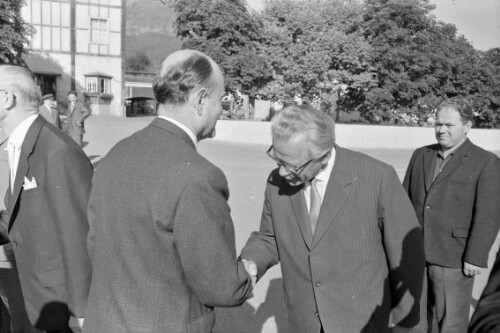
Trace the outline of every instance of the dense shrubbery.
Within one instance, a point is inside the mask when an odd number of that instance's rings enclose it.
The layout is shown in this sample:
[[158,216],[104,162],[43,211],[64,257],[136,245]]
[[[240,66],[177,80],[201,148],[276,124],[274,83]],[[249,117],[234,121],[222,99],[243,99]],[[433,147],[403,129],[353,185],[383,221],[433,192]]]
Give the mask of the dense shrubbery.
[[366,0],[362,3],[355,0],[270,0],[262,13],[250,13],[242,0],[172,0],[173,6],[177,12],[176,31],[184,40],[183,47],[195,48],[208,54],[220,63],[228,79],[228,88],[272,100],[289,100],[297,94],[318,101],[325,112],[359,112],[364,119],[375,123],[405,119],[402,115],[411,114],[413,118],[425,120],[441,100],[458,95],[470,98],[477,112],[476,127],[500,127],[500,48],[482,52],[474,49],[468,41],[457,34],[455,26],[437,21],[432,14],[433,6],[426,0]]

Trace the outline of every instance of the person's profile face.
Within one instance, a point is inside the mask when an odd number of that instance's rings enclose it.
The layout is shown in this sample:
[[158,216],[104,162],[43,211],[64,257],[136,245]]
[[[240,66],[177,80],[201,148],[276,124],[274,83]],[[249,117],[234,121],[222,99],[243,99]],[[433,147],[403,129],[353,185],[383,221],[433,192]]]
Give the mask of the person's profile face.
[[214,86],[212,90],[207,92],[206,100],[204,105],[204,109],[203,111],[205,115],[205,130],[203,134],[203,138],[211,138],[215,137],[216,133],[216,126],[217,122],[223,111],[221,100],[225,94],[224,83],[224,79],[220,69],[216,68],[214,72]]
[[435,129],[435,135],[438,142],[443,150],[447,150],[455,146],[464,140],[471,127],[471,122],[469,121],[464,124],[458,111],[451,107],[446,107],[440,110],[439,110],[436,116]]

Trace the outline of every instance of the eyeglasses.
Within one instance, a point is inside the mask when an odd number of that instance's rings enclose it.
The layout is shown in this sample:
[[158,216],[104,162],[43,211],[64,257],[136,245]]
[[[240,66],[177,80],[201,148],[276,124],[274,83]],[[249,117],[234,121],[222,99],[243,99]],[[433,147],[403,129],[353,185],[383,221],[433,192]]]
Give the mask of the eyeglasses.
[[271,147],[267,150],[266,154],[277,163],[278,167],[282,167],[292,176],[298,177],[304,170],[309,164],[316,160],[320,160],[326,157],[330,152],[331,151],[329,151],[320,157],[318,158],[314,158],[297,167],[291,167],[289,166],[284,162],[277,158],[271,153],[273,149],[273,148],[272,144]]

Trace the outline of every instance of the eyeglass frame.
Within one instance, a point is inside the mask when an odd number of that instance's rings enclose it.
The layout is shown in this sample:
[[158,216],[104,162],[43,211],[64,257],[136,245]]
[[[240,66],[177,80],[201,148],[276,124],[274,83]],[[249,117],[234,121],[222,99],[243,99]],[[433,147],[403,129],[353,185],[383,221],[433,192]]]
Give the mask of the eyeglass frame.
[[266,152],[267,155],[277,163],[278,167],[282,167],[291,175],[297,177],[305,170],[309,164],[316,160],[320,160],[326,157],[331,151],[329,151],[320,157],[311,159],[303,164],[295,168],[291,168],[285,163],[281,160],[271,154],[271,152],[274,148],[272,144]]

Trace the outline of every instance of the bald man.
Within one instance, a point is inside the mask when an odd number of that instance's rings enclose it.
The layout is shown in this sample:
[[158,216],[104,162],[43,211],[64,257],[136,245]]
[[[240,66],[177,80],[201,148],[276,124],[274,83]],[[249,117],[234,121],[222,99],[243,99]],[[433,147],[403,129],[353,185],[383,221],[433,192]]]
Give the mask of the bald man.
[[224,93],[224,80],[220,68],[207,55],[191,50],[183,50],[172,54],[164,61],[153,85],[159,116],[149,126],[118,143],[101,162],[95,177],[88,210],[90,227],[88,246],[93,266],[93,275],[84,329],[87,333],[104,332],[122,333],[157,332],[212,332],[215,323],[214,306],[239,306],[251,295],[252,281],[243,264],[236,259],[234,228],[227,202],[229,193],[224,173],[196,152],[197,141],[215,136],[215,125],[222,111],[220,100]]
[[9,137],[7,145],[10,171],[10,186],[6,193],[7,221],[7,229],[14,253],[25,306],[29,319],[34,327],[43,331],[57,333],[67,333],[79,331],[82,325],[90,283],[91,269],[90,263],[86,250],[86,237],[88,233],[88,225],[85,213],[88,201],[93,170],[91,163],[81,148],[54,126],[48,124],[46,120],[38,114],[40,95],[39,89],[30,72],[22,67],[7,65],[0,65],[0,127]]

